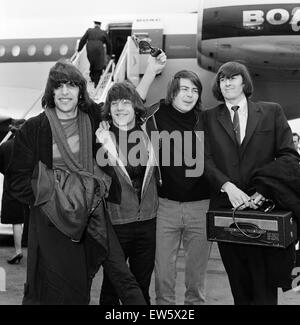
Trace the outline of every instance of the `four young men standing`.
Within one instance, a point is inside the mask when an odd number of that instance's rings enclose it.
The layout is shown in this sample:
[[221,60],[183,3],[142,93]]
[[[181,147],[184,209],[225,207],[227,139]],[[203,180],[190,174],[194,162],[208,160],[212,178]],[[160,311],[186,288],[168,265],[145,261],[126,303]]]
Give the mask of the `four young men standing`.
[[[201,111],[201,97],[202,87],[199,77],[192,71],[183,70],[176,73],[170,82],[166,98],[150,108],[154,124],[159,132],[171,134],[176,131],[184,139],[180,145],[174,141],[170,147],[170,160],[169,165],[162,164],[164,151],[160,148],[160,171],[162,178],[162,185],[159,189],[159,205],[157,217],[155,276],[156,304],[175,304],[176,262],[181,242],[185,251],[185,304],[189,305],[205,303],[205,276],[211,245],[206,239],[206,213],[208,209],[257,208],[265,198],[261,193],[249,191],[252,178],[257,169],[281,157],[289,157],[299,160],[299,156],[294,148],[292,134],[282,109],[279,104],[262,102],[256,103],[249,100],[253,92],[253,84],[247,68],[242,64],[235,62],[228,62],[221,66],[216,75],[213,89],[214,97],[223,103],[210,110]],[[229,280],[235,304],[277,304],[277,288],[270,274],[269,260],[273,249],[256,246],[219,243],[219,249]],[[195,177],[188,176],[188,170],[198,166],[196,161],[193,166],[185,163],[185,136],[187,131],[191,133],[190,149],[193,158],[197,152],[197,143],[203,141],[199,134],[205,135],[204,162],[204,171]],[[156,73],[162,69],[153,57],[153,65],[149,65],[143,79],[136,89],[144,100]],[[97,37],[96,29],[87,31],[80,43],[79,51],[88,39],[88,58],[90,54],[89,45],[107,41],[105,35]],[[99,70],[103,69],[103,63],[93,68],[91,56],[91,80],[97,83]],[[182,165],[178,166],[175,159],[181,155]],[[210,193],[207,180],[212,188]]]

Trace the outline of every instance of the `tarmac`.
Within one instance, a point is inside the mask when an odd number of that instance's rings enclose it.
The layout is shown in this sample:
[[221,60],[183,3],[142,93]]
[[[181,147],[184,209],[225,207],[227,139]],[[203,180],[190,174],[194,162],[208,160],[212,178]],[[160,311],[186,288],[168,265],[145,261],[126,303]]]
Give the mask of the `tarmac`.
[[[10,265],[5,261],[14,254],[14,250],[12,240],[12,236],[0,236],[0,305],[20,305],[22,301],[23,290],[26,274],[27,248],[23,250],[24,257],[19,265]],[[233,301],[226,272],[222,263],[216,243],[213,243],[212,249],[208,265],[206,290],[207,292],[207,305],[233,305]],[[177,266],[176,305],[183,305],[184,301],[184,293],[185,289],[184,282],[184,252],[180,249],[179,257],[177,261]],[[291,290],[283,293],[279,288],[279,305],[300,305],[300,291],[295,291]],[[102,267],[94,278],[91,294],[91,305],[98,305],[99,296],[102,279]],[[154,276],[152,279],[150,289],[151,303],[155,306]],[[5,284],[3,281],[3,273],[7,274]]]

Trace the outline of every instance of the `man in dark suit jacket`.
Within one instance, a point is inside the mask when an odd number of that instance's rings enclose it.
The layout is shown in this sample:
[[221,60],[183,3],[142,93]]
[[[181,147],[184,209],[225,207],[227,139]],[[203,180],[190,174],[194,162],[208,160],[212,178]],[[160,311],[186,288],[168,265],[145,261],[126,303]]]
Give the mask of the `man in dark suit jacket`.
[[90,76],[92,83],[93,81],[96,88],[103,70],[105,68],[106,62],[105,53],[103,44],[106,44],[107,54],[110,55],[111,53],[111,46],[110,41],[108,35],[105,31],[101,29],[101,22],[94,21],[94,28],[89,28],[80,40],[78,48],[78,52],[81,51],[85,44],[87,44],[87,57],[89,61],[90,65]]
[[[242,64],[235,62],[228,62],[221,66],[216,75],[213,91],[215,97],[223,103],[212,109],[204,112],[206,145],[205,147],[206,165],[205,169],[212,186],[212,193],[210,209],[229,208],[236,208],[242,204],[242,208],[257,208],[264,198],[260,193],[248,193],[251,178],[257,169],[282,156],[298,156],[293,146],[292,133],[280,105],[275,103],[259,102],[255,103],[249,100],[253,90],[252,80],[246,67]],[[268,261],[276,248],[264,247],[226,243],[219,243],[219,249],[229,280],[235,304],[277,304],[277,287],[270,274],[271,270]]]

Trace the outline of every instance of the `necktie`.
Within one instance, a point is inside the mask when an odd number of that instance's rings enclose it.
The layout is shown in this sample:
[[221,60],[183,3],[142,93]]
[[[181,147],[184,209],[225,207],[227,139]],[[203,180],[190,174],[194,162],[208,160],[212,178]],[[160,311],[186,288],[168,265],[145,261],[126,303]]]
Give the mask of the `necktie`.
[[238,144],[240,145],[241,144],[240,133],[240,128],[239,117],[238,112],[239,106],[232,106],[232,108],[231,108],[234,112],[233,123],[233,127],[235,134],[236,139]]

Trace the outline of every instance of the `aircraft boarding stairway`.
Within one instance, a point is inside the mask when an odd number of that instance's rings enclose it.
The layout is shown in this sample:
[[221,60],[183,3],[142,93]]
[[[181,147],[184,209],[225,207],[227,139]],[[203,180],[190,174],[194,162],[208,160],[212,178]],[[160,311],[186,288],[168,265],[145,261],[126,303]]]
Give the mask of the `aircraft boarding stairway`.
[[[89,81],[88,71],[88,63],[85,50],[80,53],[76,53],[72,56],[71,61],[83,74],[87,80],[88,91],[92,99],[97,103],[104,102],[108,91],[115,82],[121,82],[125,80],[130,80],[135,85],[137,85],[139,81],[139,61],[138,48],[136,42],[133,37],[129,37],[123,49],[123,51],[116,66],[113,57],[109,62],[103,74],[102,75],[96,88],[93,87]],[[42,110],[41,103],[41,99],[43,95],[42,91],[35,99],[33,103],[21,115],[16,118],[21,119],[26,119],[39,114]],[[1,140],[0,144],[6,141],[10,138],[11,134],[10,132]]]
[[86,51],[85,49],[79,53],[76,53],[72,56],[71,61],[81,72],[87,80],[87,88],[91,98],[97,103],[104,102],[108,91],[112,85],[116,82],[121,82],[125,80],[129,80],[136,86],[139,81],[139,50],[136,42],[134,38],[130,36],[127,40],[119,59],[117,64],[115,64],[114,57],[109,61],[107,67],[102,75],[96,88],[90,80],[89,73],[89,64],[86,55]]

